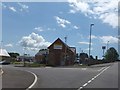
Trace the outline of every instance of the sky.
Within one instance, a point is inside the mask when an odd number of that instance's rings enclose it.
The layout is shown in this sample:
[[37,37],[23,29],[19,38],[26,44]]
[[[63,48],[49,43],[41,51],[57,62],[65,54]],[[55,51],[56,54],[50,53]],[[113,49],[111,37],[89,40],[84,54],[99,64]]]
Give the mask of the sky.
[[120,0],[69,0],[66,2],[2,2],[2,46],[9,52],[16,52],[21,54],[22,55],[25,53],[29,54],[34,56],[40,49],[42,49],[46,48],[51,44],[58,38],[59,38],[64,41],[65,41],[65,37],[67,36],[67,43],[69,46],[76,47],[78,53],[82,52],[88,53],[89,41],[90,29],[90,25],[94,23],[94,26],[92,26],[92,35],[91,39],[92,39],[91,53],[94,57],[97,56],[101,58],[103,54],[102,46],[107,46],[108,43],[108,48],[112,47],[116,48],[117,51],[118,47],[117,46],[118,42],[118,11],[118,1]]

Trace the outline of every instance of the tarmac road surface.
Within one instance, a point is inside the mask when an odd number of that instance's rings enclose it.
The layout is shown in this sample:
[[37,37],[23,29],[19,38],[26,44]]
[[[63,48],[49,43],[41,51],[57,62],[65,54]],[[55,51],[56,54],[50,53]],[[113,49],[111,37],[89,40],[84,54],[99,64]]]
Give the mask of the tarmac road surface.
[[34,76],[30,73],[23,70],[20,70],[10,66],[6,65],[4,66],[2,66],[2,68],[4,72],[2,76],[2,86],[3,90],[6,88],[20,88],[24,90],[30,86],[33,82],[34,80]]
[[[33,68],[22,68],[24,67],[18,68],[10,66],[3,68],[5,71],[3,75],[3,87],[7,87],[7,88],[11,87],[15,87],[17,86],[19,88],[27,88],[34,80],[33,81],[34,77],[30,74],[25,72],[25,70],[30,71],[36,74],[37,76],[37,81],[33,87],[31,88],[35,88],[38,90],[42,90],[43,88],[47,90],[51,88],[51,90],[54,89],[54,90],[57,88],[62,89],[66,90],[64,89],[83,90],[81,89],[86,90],[118,90],[118,80],[119,82],[118,73],[118,64],[120,63],[108,63],[110,64],[105,64],[92,66],[85,68],[78,68],[68,67],[51,67]],[[8,81],[13,81],[12,83],[6,82]],[[21,82],[23,83],[20,83]]]

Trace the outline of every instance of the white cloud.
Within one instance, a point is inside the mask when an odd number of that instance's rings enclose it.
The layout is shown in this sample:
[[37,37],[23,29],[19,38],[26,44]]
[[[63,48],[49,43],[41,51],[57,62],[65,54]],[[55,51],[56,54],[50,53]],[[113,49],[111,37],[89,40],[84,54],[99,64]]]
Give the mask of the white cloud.
[[45,41],[45,39],[43,37],[33,32],[32,34],[31,32],[31,34],[27,36],[23,36],[21,40],[19,42],[20,45],[25,48],[29,50],[37,50],[46,48],[52,43]]
[[[80,44],[85,45],[89,45],[89,42],[81,41],[83,42],[77,42]],[[93,45],[93,43],[90,44]]]
[[17,6],[11,6],[4,4],[2,4],[3,9],[8,9],[14,12],[28,12],[29,10],[29,6],[26,5],[22,3],[15,3],[19,6],[15,7]]
[[35,27],[34,29],[40,32],[44,31],[42,27]]
[[10,10],[14,12],[17,12],[15,8],[16,7],[9,7]]
[[28,12],[29,10],[28,11],[29,8],[30,7],[22,3],[18,3],[18,4],[21,8],[20,9],[21,12],[24,11]]
[[[91,39],[97,39],[98,37],[94,35],[91,35]],[[88,40],[90,37],[89,35]]]
[[65,19],[63,19],[57,16],[55,16],[55,18],[57,21],[58,25],[62,27],[63,28],[67,27],[65,26],[71,24],[71,22]]
[[88,45],[90,43],[88,42],[77,42],[80,44],[84,44]]
[[56,29],[54,28],[50,28],[45,26],[43,27],[38,26],[40,27],[35,27],[34,30],[39,32],[48,31],[56,31]]
[[5,47],[13,47],[13,45],[11,44],[6,44]]
[[100,37],[99,37],[102,42],[103,43],[107,43],[109,40],[109,43],[115,44],[113,43],[118,43],[118,38],[117,37],[109,36],[102,36]]
[[69,2],[69,6],[71,7],[70,12],[71,13],[75,13],[80,12],[82,13],[86,16],[90,18],[92,17],[92,18],[96,19],[100,19],[103,23],[107,23],[108,24],[114,28],[116,28],[118,25],[118,13],[117,15],[118,11],[118,4],[119,0],[68,0]]
[[[89,4],[85,2],[79,1],[78,3],[78,0],[73,0],[75,1],[69,0],[70,1],[70,5],[73,9],[69,11],[72,13],[74,13],[80,11],[84,13],[92,12],[90,9]],[[72,2],[71,3],[71,1],[72,1]]]
[[[86,48],[85,51],[89,51],[89,48]],[[93,50],[93,48],[90,49]]]
[[2,3],[2,8],[6,8],[7,6],[6,5]]
[[[113,27],[114,28],[116,28],[118,25],[118,16],[114,13],[105,13],[107,14],[102,14],[99,18],[104,22],[102,23],[107,23]],[[113,19],[114,19],[114,20],[113,21]]]
[[72,27],[75,29],[79,29],[79,27],[75,25],[75,26]]

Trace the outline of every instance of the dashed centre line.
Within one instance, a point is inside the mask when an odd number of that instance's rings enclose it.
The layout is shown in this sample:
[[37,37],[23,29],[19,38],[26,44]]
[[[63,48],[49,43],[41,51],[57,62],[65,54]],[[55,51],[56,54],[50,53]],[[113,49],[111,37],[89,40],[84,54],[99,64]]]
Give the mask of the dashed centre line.
[[[100,73],[95,76],[90,80],[86,83],[77,89],[77,90],[81,90],[90,83],[103,73],[105,71],[109,68],[111,67],[109,66],[110,67],[105,67],[100,69],[101,72]],[[101,71],[101,70],[102,70],[103,71]]]

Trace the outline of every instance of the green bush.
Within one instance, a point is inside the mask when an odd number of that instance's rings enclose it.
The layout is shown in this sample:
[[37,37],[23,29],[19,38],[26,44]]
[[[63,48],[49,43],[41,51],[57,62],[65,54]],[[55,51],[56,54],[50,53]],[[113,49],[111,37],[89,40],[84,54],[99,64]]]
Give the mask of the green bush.
[[45,67],[46,65],[45,64],[33,63],[26,63],[25,66],[28,67]]

